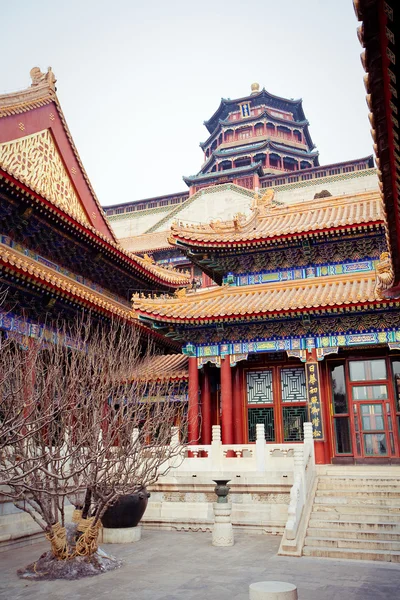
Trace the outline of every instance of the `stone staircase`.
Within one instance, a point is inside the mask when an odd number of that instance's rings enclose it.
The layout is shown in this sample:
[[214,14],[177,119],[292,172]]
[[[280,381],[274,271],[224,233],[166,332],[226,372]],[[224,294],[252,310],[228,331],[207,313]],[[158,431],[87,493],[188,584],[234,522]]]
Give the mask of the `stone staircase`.
[[346,467],[322,466],[317,468],[318,482],[312,510],[306,534],[303,550],[304,556],[396,562],[400,562],[400,466],[352,466]]

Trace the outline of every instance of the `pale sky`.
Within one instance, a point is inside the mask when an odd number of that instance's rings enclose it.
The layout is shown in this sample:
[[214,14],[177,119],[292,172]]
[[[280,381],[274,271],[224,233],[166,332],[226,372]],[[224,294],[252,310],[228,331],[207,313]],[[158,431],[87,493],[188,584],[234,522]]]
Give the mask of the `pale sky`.
[[37,65],[44,71],[51,65],[57,78],[57,93],[76,145],[100,202],[107,205],[187,190],[181,176],[197,173],[204,160],[199,144],[209,136],[203,124],[218,108],[221,97],[238,98],[250,93],[250,83],[257,82],[273,94],[291,98],[302,98],[304,111],[310,123],[311,136],[320,153],[320,163],[325,164],[360,158],[372,153],[372,147],[361,64],[356,20],[351,0],[233,0],[222,2],[215,0],[107,0],[0,0],[3,25],[0,93],[30,86],[29,70]]

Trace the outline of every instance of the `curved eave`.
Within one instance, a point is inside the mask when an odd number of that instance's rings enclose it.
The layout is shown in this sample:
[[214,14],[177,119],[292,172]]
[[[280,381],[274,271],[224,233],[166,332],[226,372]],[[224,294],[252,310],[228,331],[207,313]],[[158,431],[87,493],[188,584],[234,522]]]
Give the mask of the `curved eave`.
[[[176,280],[170,280],[157,275],[143,265],[143,259],[127,253],[120,248],[116,243],[99,232],[92,227],[81,223],[51,202],[32,190],[15,178],[10,175],[4,170],[0,169],[0,190],[1,188],[1,179],[8,181],[10,187],[16,189],[23,197],[28,198],[51,215],[51,218],[58,219],[66,223],[83,237],[88,244],[98,246],[109,255],[112,259],[116,260],[126,268],[134,272],[139,279],[157,283],[166,289],[171,288],[178,288],[188,284],[189,279],[183,277]],[[18,192],[14,194],[18,197]],[[169,276],[171,272],[167,272]]]
[[215,127],[211,126],[214,120],[219,119],[219,115],[226,106],[231,106],[250,100],[262,97],[263,96],[272,100],[279,101],[298,108],[300,115],[303,120],[305,119],[304,113],[302,109],[302,99],[292,100],[273,95],[263,88],[260,92],[236,99],[230,100],[222,98],[219,107],[211,118],[203,123],[211,134]]
[[306,118],[300,121],[289,121],[275,116],[269,113],[267,109],[259,115],[252,117],[248,117],[235,122],[227,120],[219,120],[214,129],[206,141],[199,144],[202,149],[213,141],[214,137],[220,133],[221,125],[228,126],[235,126],[244,125],[258,121],[263,118],[267,117],[275,122],[279,123],[286,126],[290,125],[295,128],[298,127],[302,129],[311,148],[315,147],[308,130],[309,122]]
[[202,168],[202,170],[206,169],[213,163],[213,159],[218,158],[224,160],[232,160],[232,157],[236,156],[252,154],[268,148],[281,152],[294,155],[305,159],[310,158],[315,158],[319,156],[319,151],[310,151],[294,148],[293,146],[277,143],[269,138],[264,141],[259,143],[256,148],[249,148],[243,147],[239,150],[235,149],[234,147],[227,150],[226,152],[222,151],[214,150],[209,158]]
[[214,250],[217,248],[225,250],[229,253],[234,253],[239,249],[244,248],[250,250],[261,249],[266,246],[272,246],[281,245],[287,242],[292,243],[307,237],[328,237],[351,232],[358,233],[385,227],[384,219],[374,221],[370,221],[365,223],[342,225],[336,227],[322,228],[301,232],[272,236],[261,235],[251,240],[235,240],[229,241],[221,240],[203,240],[191,239],[180,236],[171,232],[170,238],[174,240],[175,244],[180,247],[184,247],[192,251],[196,248],[201,248],[202,252],[206,249]]
[[0,270],[10,274],[15,278],[23,282],[28,282],[31,286],[48,291],[54,297],[64,298],[68,302],[92,311],[108,318],[119,318],[131,324],[136,327],[144,334],[151,335],[151,337],[159,342],[172,348],[178,348],[179,345],[170,340],[139,322],[134,312],[127,307],[120,305],[108,297],[93,294],[91,290],[82,291],[82,286],[72,281],[61,287],[62,278],[56,273],[51,273],[40,264],[27,267],[23,260],[8,260],[0,254]]
[[154,327],[159,323],[183,325],[211,325],[215,323],[236,322],[236,323],[269,319],[280,319],[301,317],[305,314],[318,315],[318,316],[334,314],[335,315],[342,314],[359,310],[361,311],[385,308],[398,308],[400,305],[400,300],[381,299],[377,300],[361,302],[349,302],[338,304],[314,307],[309,307],[297,308],[286,310],[249,312],[245,314],[238,314],[234,313],[215,316],[209,315],[202,317],[196,317],[178,318],[167,315],[161,315],[154,313],[141,311],[136,309],[136,313],[140,320],[147,323],[152,323]]
[[261,177],[263,173],[261,162],[257,162],[257,163],[243,167],[239,167],[222,171],[216,171],[204,174],[201,173],[197,175],[193,176],[183,177],[183,179],[187,185],[191,185],[199,181],[206,181],[210,179],[214,179],[220,177],[226,177],[233,176],[237,174],[239,175],[243,173],[252,173],[257,171]]

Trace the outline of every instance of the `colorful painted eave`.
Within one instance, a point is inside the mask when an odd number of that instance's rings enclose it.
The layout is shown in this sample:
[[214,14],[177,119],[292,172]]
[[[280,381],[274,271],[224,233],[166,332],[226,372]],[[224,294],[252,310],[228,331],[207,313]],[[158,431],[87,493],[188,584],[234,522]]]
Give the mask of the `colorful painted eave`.
[[16,196],[20,195],[29,198],[42,208],[53,214],[66,223],[78,232],[91,243],[96,245],[103,251],[107,252],[113,259],[123,263],[124,267],[133,271],[140,278],[154,282],[165,287],[179,288],[190,283],[190,277],[171,269],[166,269],[155,264],[151,260],[147,260],[123,249],[121,245],[102,233],[92,226],[87,223],[80,221],[79,217],[69,214],[66,209],[61,210],[56,203],[43,197],[39,194],[32,190],[26,185],[4,171],[0,168],[0,191],[5,184],[10,187]]
[[300,237],[311,236],[325,236],[348,230],[365,231],[384,226],[385,220],[382,202],[379,192],[369,192],[351,196],[331,197],[285,206],[273,204],[273,190],[269,189],[262,197],[254,199],[251,216],[237,215],[232,221],[212,222],[208,224],[188,224],[178,221],[172,225],[169,241],[174,244],[188,247],[192,250],[208,248],[219,248],[235,250],[240,247],[254,248],[294,240]]
[[31,282],[38,287],[47,289],[57,296],[64,297],[80,305],[111,317],[118,317],[135,325],[144,333],[149,334],[168,346],[177,348],[177,344],[154,331],[150,330],[138,321],[134,311],[128,306],[94,290],[30,258],[13,249],[0,245],[0,269],[17,275],[20,279]]
[[366,274],[341,275],[311,278],[303,282],[293,281],[233,287],[225,286],[210,290],[196,292],[176,298],[133,298],[133,306],[137,316],[147,322],[191,324],[209,324],[220,321],[243,321],[261,319],[295,317],[305,313],[316,314],[342,313],[351,311],[396,306],[400,303],[381,299],[376,292],[376,276],[373,272]]

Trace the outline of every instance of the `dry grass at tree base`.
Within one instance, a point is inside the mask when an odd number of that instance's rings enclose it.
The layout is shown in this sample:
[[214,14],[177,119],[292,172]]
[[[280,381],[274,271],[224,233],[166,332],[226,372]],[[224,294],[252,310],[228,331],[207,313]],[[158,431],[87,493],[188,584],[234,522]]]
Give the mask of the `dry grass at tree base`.
[[38,560],[17,571],[20,578],[31,580],[54,580],[59,579],[74,580],[90,576],[98,575],[105,572],[117,569],[121,566],[122,562],[113,557],[98,548],[97,552],[87,557],[76,557],[70,560],[59,560],[55,558],[51,551],[42,554]]
[[[76,556],[67,560],[61,560],[56,558],[52,551],[44,552],[38,560],[17,571],[19,578],[33,580],[51,580],[60,579],[73,580],[89,576],[96,575],[119,568],[122,562],[98,548],[96,552],[88,556]],[[73,546],[77,533],[77,528],[75,523],[70,523],[66,525],[66,534],[68,545]]]

